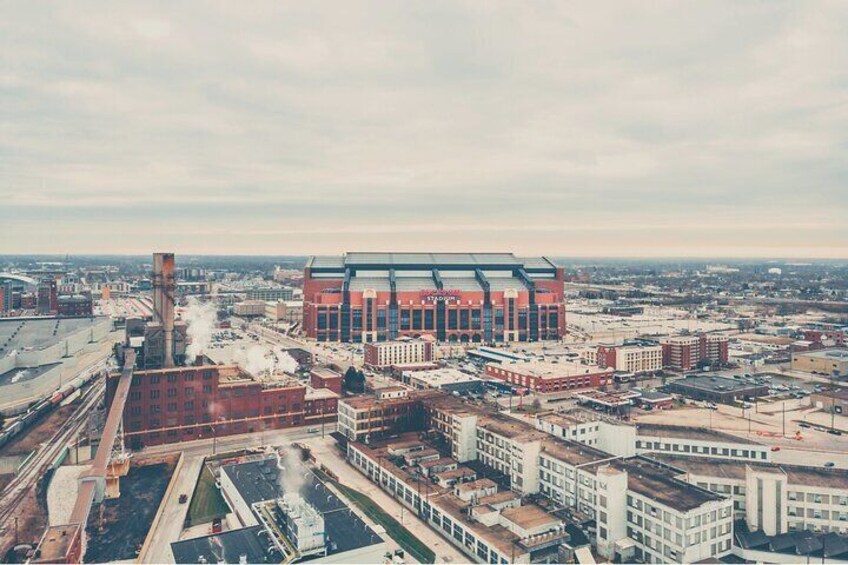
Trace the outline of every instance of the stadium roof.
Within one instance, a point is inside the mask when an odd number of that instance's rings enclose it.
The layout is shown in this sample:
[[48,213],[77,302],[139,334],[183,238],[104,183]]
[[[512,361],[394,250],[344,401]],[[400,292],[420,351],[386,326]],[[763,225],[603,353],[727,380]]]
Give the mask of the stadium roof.
[[529,271],[553,271],[557,267],[545,257],[519,258],[510,253],[413,253],[349,252],[345,255],[333,257],[311,257],[307,263],[308,268],[319,270],[344,270],[345,268],[366,270],[381,269],[460,269],[503,269],[524,268]]

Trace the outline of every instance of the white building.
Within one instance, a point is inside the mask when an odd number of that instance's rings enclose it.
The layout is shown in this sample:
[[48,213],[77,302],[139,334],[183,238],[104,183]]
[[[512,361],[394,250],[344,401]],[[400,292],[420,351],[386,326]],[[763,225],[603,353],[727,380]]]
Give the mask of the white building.
[[764,463],[747,463],[714,459],[659,456],[662,461],[680,470],[680,479],[732,498],[737,519],[744,519],[750,530],[761,530],[767,535],[776,535],[794,531],[834,532],[848,534],[848,471],[841,469],[828,469],[813,467]]

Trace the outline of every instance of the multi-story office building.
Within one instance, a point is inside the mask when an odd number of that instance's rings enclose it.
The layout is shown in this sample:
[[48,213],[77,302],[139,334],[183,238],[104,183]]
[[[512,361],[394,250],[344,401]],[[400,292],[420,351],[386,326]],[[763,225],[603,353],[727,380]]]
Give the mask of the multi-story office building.
[[723,365],[728,363],[728,340],[727,336],[716,334],[703,334],[690,336],[676,336],[664,338],[660,342],[663,352],[663,365],[674,369],[683,370],[690,370],[697,367],[701,363],[708,363],[712,365]]
[[403,365],[425,363],[432,361],[434,357],[434,343],[432,337],[427,336],[417,339],[408,338],[384,342],[367,343],[364,348],[364,363],[368,366],[381,369],[397,365]]
[[304,330],[307,336],[322,341],[365,342],[391,341],[403,336],[432,335],[438,342],[485,343],[558,339],[565,334],[564,279],[563,269],[544,258],[519,258],[507,253],[349,253],[341,257],[310,257],[304,271]]
[[51,278],[44,278],[38,284],[36,292],[36,309],[38,314],[56,314],[58,311],[58,291],[56,279]]
[[246,300],[271,301],[292,301],[294,298],[294,289],[290,287],[285,287],[283,288],[275,288],[253,289],[246,291]]
[[611,368],[615,370],[637,374],[656,372],[661,370],[663,366],[663,349],[661,345],[634,345],[610,346],[600,345],[597,350],[596,359],[597,365],[603,368]]
[[556,362],[525,361],[507,364],[495,363],[487,364],[485,370],[487,376],[499,379],[516,386],[525,387],[541,393],[548,393],[600,387],[612,382],[613,369],[564,361]]

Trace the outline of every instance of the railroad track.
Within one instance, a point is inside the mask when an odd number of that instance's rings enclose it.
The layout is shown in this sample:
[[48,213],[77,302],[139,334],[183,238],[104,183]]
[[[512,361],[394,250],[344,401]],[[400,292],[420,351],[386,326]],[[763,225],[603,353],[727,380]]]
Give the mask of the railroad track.
[[8,532],[14,531],[14,519],[19,512],[19,505],[37,484],[40,479],[64,448],[68,446],[86,424],[89,413],[94,406],[102,399],[105,391],[105,379],[93,383],[84,394],[80,405],[71,417],[63,423],[53,436],[37,450],[36,454],[27,461],[18,472],[15,477],[0,494],[0,535],[5,543]]

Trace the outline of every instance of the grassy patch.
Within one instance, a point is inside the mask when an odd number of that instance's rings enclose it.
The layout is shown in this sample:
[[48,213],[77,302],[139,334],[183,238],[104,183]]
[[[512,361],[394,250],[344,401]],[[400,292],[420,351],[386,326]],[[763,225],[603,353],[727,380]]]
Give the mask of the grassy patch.
[[209,522],[216,518],[223,518],[229,510],[227,505],[222,495],[215,484],[215,479],[209,468],[204,465],[191,500],[191,504],[187,515],[186,522],[187,526],[190,527]]
[[371,498],[360,492],[345,486],[330,478],[319,470],[314,470],[324,481],[333,485],[349,500],[365,513],[369,518],[383,527],[389,536],[397,542],[404,550],[421,563],[434,563],[436,557],[434,552],[400,523],[376,504]]

